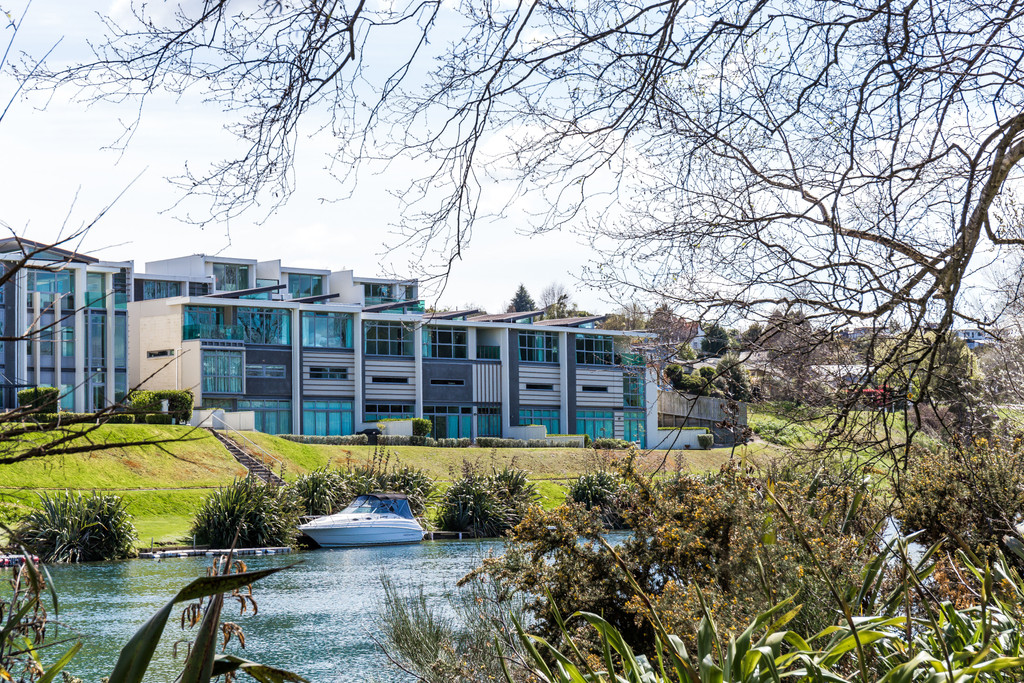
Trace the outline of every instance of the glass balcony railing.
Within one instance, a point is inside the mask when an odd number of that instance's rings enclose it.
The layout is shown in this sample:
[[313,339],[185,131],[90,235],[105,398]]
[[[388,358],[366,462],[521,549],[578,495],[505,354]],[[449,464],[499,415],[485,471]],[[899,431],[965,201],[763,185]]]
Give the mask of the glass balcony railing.
[[644,357],[640,354],[632,353],[623,353],[618,355],[619,364],[626,366],[641,366],[645,365]]
[[213,340],[230,340],[243,341],[245,337],[244,331],[242,325],[185,324],[182,328],[182,340],[189,340],[204,339]]
[[500,360],[500,346],[477,345],[477,359]]

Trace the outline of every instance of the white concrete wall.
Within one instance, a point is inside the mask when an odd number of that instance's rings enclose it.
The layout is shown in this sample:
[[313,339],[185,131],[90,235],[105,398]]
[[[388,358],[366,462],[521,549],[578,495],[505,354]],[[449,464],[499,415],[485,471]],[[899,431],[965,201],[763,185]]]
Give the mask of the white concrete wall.
[[214,409],[210,410],[195,410],[189,424],[198,427],[207,427],[215,429],[232,429],[238,431],[254,431],[255,417],[254,411],[245,411],[227,412],[221,409]]
[[391,436],[413,436],[413,420],[406,420],[387,421],[381,423],[381,430],[383,434]]
[[708,433],[701,429],[659,429],[652,433],[648,433],[647,448],[655,450],[695,450],[700,448],[697,436],[701,434]]

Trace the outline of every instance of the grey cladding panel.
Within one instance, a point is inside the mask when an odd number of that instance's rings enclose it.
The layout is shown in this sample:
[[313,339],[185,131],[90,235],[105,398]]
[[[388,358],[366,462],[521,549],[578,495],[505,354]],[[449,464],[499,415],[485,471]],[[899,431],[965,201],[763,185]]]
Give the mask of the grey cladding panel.
[[423,397],[424,403],[468,403],[473,401],[473,364],[465,362],[424,361],[422,366],[423,370]]

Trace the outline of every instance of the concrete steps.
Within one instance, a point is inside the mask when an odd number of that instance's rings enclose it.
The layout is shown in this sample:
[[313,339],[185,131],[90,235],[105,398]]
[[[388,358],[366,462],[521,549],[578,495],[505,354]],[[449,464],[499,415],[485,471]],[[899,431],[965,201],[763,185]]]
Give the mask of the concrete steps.
[[284,480],[279,476],[273,473],[265,464],[242,449],[235,441],[215,429],[209,428],[207,429],[219,440],[238,462],[245,466],[249,472],[250,476],[254,476],[266,483],[277,485],[284,485]]

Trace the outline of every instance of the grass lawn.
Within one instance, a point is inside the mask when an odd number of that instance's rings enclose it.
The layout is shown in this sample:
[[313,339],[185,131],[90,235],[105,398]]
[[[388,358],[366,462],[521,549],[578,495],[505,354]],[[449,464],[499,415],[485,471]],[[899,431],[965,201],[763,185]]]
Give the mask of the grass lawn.
[[[438,479],[452,479],[458,476],[465,462],[488,470],[493,467],[499,469],[511,464],[529,472],[534,479],[546,479],[574,477],[586,471],[607,468],[622,452],[600,452],[589,449],[534,449],[444,448],[413,446],[388,446],[377,449],[379,462],[389,467],[395,465],[419,468]],[[313,469],[326,466],[341,467],[367,464],[374,459],[375,446],[344,446],[298,443],[267,434],[246,431],[246,437],[286,463],[285,478],[291,480]],[[666,451],[651,451],[643,456],[642,467],[652,470],[660,466],[674,469],[677,461],[687,470],[698,472],[718,469],[729,457],[729,449],[674,451],[666,457]]]

